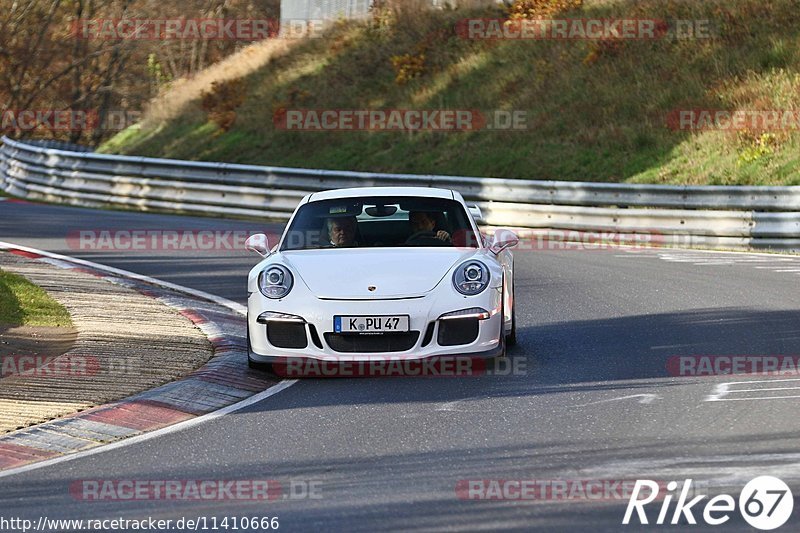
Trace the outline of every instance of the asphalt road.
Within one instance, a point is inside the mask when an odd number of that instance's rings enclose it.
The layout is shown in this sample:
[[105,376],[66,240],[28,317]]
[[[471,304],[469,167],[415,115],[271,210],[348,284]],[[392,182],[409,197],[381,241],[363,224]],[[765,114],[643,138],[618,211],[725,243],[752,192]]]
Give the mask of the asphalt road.
[[[305,380],[258,404],[196,427],[93,456],[0,479],[0,517],[101,518],[279,516],[281,530],[641,530],[642,525],[621,526],[627,500],[478,501],[460,498],[455,488],[466,480],[693,480],[707,486],[707,493],[729,492],[737,499],[743,485],[756,475],[778,475],[800,496],[800,418],[796,416],[800,383],[756,376],[680,377],[667,371],[671,356],[725,356],[800,355],[800,258],[671,250],[524,250],[515,254],[519,345],[508,354],[516,373],[462,378],[388,378]],[[92,260],[199,289],[244,303],[246,272],[258,259],[243,252],[94,251],[71,248],[67,235],[79,229],[259,229],[260,224],[4,202],[0,204],[0,239]],[[268,479],[314,487],[317,497],[269,501],[175,502],[170,500],[84,502],[69,492],[72,482],[85,479],[140,480]],[[719,530],[750,530],[737,513]],[[784,530],[797,530],[800,519],[798,505]],[[654,521],[659,507],[654,503],[649,516]]]

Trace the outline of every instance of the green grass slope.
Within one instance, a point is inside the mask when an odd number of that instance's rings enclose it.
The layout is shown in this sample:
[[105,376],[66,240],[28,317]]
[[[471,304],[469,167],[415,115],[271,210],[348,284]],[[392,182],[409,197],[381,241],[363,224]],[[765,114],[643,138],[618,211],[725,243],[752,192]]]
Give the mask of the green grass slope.
[[[248,69],[228,69],[224,79],[239,79],[218,95],[237,106],[203,105],[202,94],[214,79],[208,75],[204,86],[176,86],[163,97],[141,124],[122,132],[101,147],[104,152],[187,159],[337,169],[543,179],[685,184],[800,184],[800,135],[795,131],[676,131],[667,127],[667,115],[675,109],[788,110],[800,109],[800,26],[796,22],[800,4],[797,0],[646,0],[640,1],[586,0],[581,8],[556,15],[560,17],[637,18],[710,21],[715,36],[705,39],[627,40],[611,47],[588,41],[478,41],[459,38],[454,28],[458,21],[470,16],[501,17],[506,14],[498,9],[479,11],[443,11],[405,16],[380,23],[339,23],[322,38],[289,43],[260,43],[229,59],[234,66],[270,46],[274,49]],[[287,132],[275,128],[273,114],[284,108],[317,109],[436,109],[525,110],[528,128],[523,131],[426,132]],[[422,67],[405,83],[398,82],[393,58],[424,53]]]
[[0,327],[27,326],[39,326],[68,327],[72,325],[70,315],[64,307],[53,299],[42,289],[21,276],[0,270]]

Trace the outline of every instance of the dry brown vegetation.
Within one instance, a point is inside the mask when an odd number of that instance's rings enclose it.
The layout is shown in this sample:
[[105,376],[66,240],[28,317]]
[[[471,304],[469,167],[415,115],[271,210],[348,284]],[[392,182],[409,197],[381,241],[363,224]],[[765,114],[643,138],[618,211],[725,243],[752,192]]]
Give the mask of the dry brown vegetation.
[[133,119],[149,100],[178,81],[192,77],[251,43],[245,41],[189,39],[183,40],[122,40],[79,38],[80,21],[106,19],[278,19],[280,0],[180,0],[168,2],[147,0],[2,0],[0,12],[0,109],[6,118],[21,110],[54,110],[91,111],[98,119],[98,126],[70,131],[54,131],[45,126],[31,130],[9,120],[3,121],[2,133],[16,137],[51,137],[96,144],[113,133],[106,125],[111,114],[127,114]]

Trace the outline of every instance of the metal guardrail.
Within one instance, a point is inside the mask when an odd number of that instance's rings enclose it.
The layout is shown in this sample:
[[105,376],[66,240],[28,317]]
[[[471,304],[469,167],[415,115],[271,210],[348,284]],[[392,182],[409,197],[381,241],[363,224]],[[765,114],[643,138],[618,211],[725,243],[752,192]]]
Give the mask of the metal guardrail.
[[451,188],[460,192],[468,202],[481,206],[486,224],[521,228],[684,236],[682,243],[706,246],[800,249],[800,187],[663,186],[425,175],[387,174],[288,168],[108,155],[82,151],[73,145],[15,141],[4,137],[0,153],[0,185],[7,193],[24,198],[87,206],[112,207],[286,220],[304,195],[317,190],[364,186],[414,186]]

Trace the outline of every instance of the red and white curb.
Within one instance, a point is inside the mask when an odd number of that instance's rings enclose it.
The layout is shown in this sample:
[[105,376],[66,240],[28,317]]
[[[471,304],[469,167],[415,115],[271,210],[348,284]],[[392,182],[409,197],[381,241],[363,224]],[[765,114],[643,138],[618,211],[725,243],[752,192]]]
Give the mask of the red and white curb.
[[0,249],[59,268],[75,270],[96,276],[115,284],[124,285],[175,309],[192,322],[207,336],[214,349],[213,357],[201,368],[181,379],[112,403],[0,436],[0,478],[60,461],[102,451],[189,426],[245,407],[292,385],[295,381],[277,382],[274,377],[248,369],[247,363],[246,324],[242,317],[245,311],[243,306],[216,296],[110,267],[0,241]]

